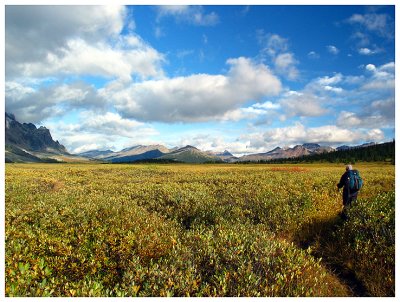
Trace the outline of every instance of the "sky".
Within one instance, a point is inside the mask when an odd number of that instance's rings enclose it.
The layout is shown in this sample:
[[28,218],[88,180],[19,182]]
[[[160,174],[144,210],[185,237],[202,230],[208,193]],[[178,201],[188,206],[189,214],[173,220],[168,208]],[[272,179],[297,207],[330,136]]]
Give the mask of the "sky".
[[168,147],[192,145],[202,150],[229,151],[237,156],[268,151],[278,146],[285,147],[306,143],[334,146],[390,141],[395,138],[395,6],[335,5],[183,5],[83,6],[61,5],[53,6],[5,5],[5,110],[21,122],[29,122],[49,128],[53,137],[66,147],[69,152],[76,153],[92,150],[118,150],[137,145],[163,144]]

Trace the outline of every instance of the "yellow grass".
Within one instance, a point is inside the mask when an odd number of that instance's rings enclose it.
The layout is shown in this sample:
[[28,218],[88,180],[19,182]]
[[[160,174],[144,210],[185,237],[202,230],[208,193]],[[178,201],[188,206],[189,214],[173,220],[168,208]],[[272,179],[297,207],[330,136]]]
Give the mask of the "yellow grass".
[[[51,164],[6,164],[6,296],[343,296],[361,294],[350,289],[349,283],[333,271],[332,266],[352,271],[355,280],[365,288],[363,295],[394,296],[394,253],[394,227],[394,165],[364,164],[356,165],[364,179],[364,186],[349,221],[343,223],[337,215],[342,210],[341,193],[337,191],[336,185],[345,167],[337,164],[271,165],[195,165],[183,164],[171,165]],[[386,253],[373,248],[371,239],[385,245]],[[379,265],[382,282],[370,275]],[[353,248],[354,253],[346,256],[341,251],[349,250],[356,241],[359,247]],[[370,237],[358,235],[363,230],[368,230]]]

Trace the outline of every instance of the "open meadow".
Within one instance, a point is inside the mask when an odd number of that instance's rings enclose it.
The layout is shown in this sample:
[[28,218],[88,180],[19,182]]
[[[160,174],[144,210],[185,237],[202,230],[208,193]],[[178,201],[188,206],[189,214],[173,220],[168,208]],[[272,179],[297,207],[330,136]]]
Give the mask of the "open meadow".
[[335,188],[345,168],[342,164],[262,165],[213,164],[208,165],[170,164],[115,165],[107,164],[5,164],[5,296],[251,296],[395,296],[395,166],[388,164],[355,164],[365,182],[357,202],[349,211],[349,220],[343,221],[338,215],[342,207],[341,193]]

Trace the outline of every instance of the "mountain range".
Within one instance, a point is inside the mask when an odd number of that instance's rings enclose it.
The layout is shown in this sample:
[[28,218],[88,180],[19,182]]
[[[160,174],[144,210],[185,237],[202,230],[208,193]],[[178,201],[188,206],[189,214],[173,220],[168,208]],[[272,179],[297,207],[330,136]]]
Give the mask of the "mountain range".
[[375,143],[369,143],[358,146],[341,146],[335,149],[329,146],[324,146],[314,143],[307,143],[285,148],[277,147],[270,151],[263,153],[252,154],[236,157],[227,150],[223,152],[203,151],[193,146],[177,147],[170,149],[162,145],[138,145],[127,148],[117,152],[110,150],[93,150],[84,152],[77,154],[70,154],[63,145],[58,142],[53,140],[49,130],[43,126],[38,128],[33,123],[20,123],[15,119],[14,115],[6,113],[5,124],[5,162],[70,162],[95,161],[117,163],[124,163],[142,161],[159,161],[193,163],[218,162],[230,162],[265,161],[286,158],[294,158],[308,155],[319,154],[341,150],[347,150],[353,148],[364,147],[375,145]]

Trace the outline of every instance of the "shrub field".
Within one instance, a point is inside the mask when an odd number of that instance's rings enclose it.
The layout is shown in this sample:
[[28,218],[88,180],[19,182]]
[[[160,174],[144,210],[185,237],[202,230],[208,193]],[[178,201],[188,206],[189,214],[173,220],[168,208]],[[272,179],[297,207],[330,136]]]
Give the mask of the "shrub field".
[[147,297],[182,296],[220,297],[231,296],[257,297],[294,296],[308,297],[345,296],[395,296],[395,166],[388,164],[359,164],[355,166],[361,174],[365,182],[357,201],[348,212],[349,219],[343,221],[339,215],[342,207],[341,194],[335,186],[344,171],[344,165],[334,164],[274,165],[199,165],[171,164],[121,165],[99,164],[5,164],[5,296],[143,296]]

